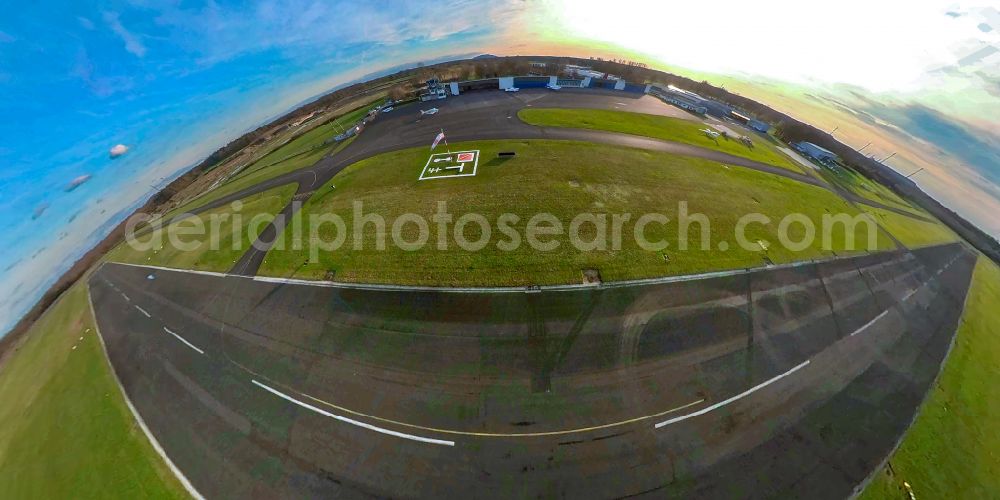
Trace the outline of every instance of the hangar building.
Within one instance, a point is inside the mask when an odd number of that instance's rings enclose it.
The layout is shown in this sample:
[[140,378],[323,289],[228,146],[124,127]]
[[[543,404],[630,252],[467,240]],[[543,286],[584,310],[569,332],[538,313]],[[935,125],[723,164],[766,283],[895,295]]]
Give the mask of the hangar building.
[[814,144],[810,142],[803,141],[794,145],[795,149],[814,159],[821,161],[835,161],[838,157],[836,154],[820,146]]

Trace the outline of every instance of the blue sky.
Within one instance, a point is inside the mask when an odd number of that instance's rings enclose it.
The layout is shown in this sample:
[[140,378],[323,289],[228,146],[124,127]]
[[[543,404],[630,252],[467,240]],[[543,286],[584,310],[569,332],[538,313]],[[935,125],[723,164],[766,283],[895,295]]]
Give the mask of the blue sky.
[[[5,331],[67,266],[155,190],[228,141],[307,98],[371,72],[403,63],[434,59],[442,54],[467,54],[462,47],[482,44],[496,32],[485,15],[507,16],[506,6],[484,10],[481,5],[465,2],[389,6],[379,2],[338,2],[260,1],[253,4],[144,2],[123,3],[52,2],[6,9],[0,24],[0,123],[0,227],[10,243],[0,263],[0,277],[10,292],[0,298],[0,332]],[[108,149],[119,143],[129,145],[128,153],[111,161]],[[64,190],[79,175],[91,175],[91,180],[69,193]]]
[[[301,101],[366,74],[401,64],[483,52],[592,54],[585,48],[590,41],[619,45],[654,62],[725,74],[758,74],[803,85],[852,84],[932,113],[902,113],[888,104],[883,115],[926,125],[929,117],[958,120],[960,130],[945,129],[951,139],[995,124],[998,54],[989,51],[997,45],[1000,21],[996,8],[932,2],[918,9],[905,2],[885,2],[875,15],[897,14],[896,43],[882,44],[874,57],[895,62],[884,74],[871,61],[854,68],[850,50],[868,51],[867,46],[826,45],[826,36],[809,29],[791,31],[811,53],[830,52],[826,65],[792,65],[765,47],[749,63],[739,49],[745,38],[735,29],[683,32],[678,25],[667,34],[650,23],[693,7],[689,4],[602,2],[448,0],[432,2],[261,0],[240,3],[143,0],[128,2],[48,2],[1,5],[0,30],[0,227],[8,243],[0,264],[0,281],[9,292],[0,298],[0,332],[4,332],[74,260],[159,187],[230,140]],[[873,8],[865,2],[820,2],[833,12],[803,12],[800,1],[774,7],[792,17],[766,30],[804,25],[817,15],[847,23]],[[979,98],[950,103],[949,84]],[[129,152],[115,161],[108,158],[108,149],[118,143],[129,145]],[[71,179],[90,174],[90,180],[71,192],[65,190]],[[671,34],[699,43],[680,44],[665,37]],[[734,16],[742,27],[750,23],[746,13]],[[735,2],[720,10],[739,9],[746,2]]]

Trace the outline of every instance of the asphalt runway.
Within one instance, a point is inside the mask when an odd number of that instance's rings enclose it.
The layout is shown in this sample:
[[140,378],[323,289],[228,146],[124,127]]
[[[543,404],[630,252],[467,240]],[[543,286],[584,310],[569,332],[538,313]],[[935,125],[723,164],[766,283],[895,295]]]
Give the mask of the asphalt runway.
[[[325,157],[312,166],[278,176],[220,198],[191,211],[195,214],[223,206],[251,195],[291,183],[298,185],[294,200],[304,201],[343,169],[356,162],[379,154],[419,146],[428,146],[439,131],[445,130],[449,141],[546,139],[583,141],[644,149],[711,160],[723,164],[749,168],[831,190],[849,201],[867,205],[925,221],[925,217],[891,206],[882,204],[830,186],[816,177],[702,147],[626,134],[584,129],[538,127],[524,123],[517,116],[518,111],[528,107],[609,109],[686,118],[701,122],[700,118],[647,95],[599,89],[564,89],[560,91],[541,89],[528,89],[515,93],[496,91],[475,91],[441,100],[407,105],[378,117],[348,146],[334,155]],[[267,226],[260,234],[256,243],[231,269],[231,273],[251,276],[256,274],[269,248],[284,226],[279,222]],[[291,201],[279,214],[278,221],[289,221],[297,206]],[[437,107],[440,111],[434,115],[421,115],[419,111]],[[187,216],[183,213],[171,221]]]
[[908,426],[951,345],[969,286],[976,255],[958,244],[655,282],[539,290],[448,290],[309,285],[260,278],[177,271],[107,263],[89,281],[98,326],[114,368],[132,402],[167,453],[201,493],[210,498],[283,497],[622,497],[626,496],[732,498],[779,497],[844,498],[879,465]]

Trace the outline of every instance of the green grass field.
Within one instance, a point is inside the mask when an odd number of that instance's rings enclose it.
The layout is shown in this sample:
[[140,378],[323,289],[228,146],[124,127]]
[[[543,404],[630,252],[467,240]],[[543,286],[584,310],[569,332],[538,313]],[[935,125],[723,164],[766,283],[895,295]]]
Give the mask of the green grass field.
[[[344,170],[307,202],[298,218],[333,213],[345,220],[348,239],[339,250],[318,252],[316,261],[310,262],[310,245],[294,251],[291,230],[286,227],[284,249],[270,251],[261,270],[261,274],[362,282],[449,285],[519,285],[581,282],[583,269],[598,269],[604,281],[640,278],[763,265],[768,260],[778,263],[833,255],[821,249],[821,237],[801,251],[784,249],[776,235],[780,217],[799,211],[817,224],[825,213],[861,214],[830,191],[774,175],[737,167],[726,167],[710,161],[636,149],[584,143],[553,141],[482,141],[451,145],[451,150],[482,149],[479,171],[475,177],[417,181],[429,154],[425,147],[384,154],[358,162]],[[528,218],[547,211],[557,216],[566,229],[577,213],[607,214],[607,234],[612,235],[612,214],[630,213],[631,223],[623,225],[621,249],[578,251],[564,234],[557,250],[537,252],[527,244],[506,252],[496,245],[511,240],[500,233],[495,222],[505,212],[521,217],[512,227],[523,237]],[[377,212],[385,218],[387,234],[397,216],[411,211],[429,220],[429,241],[421,250],[403,251],[388,238],[385,252],[375,249],[375,227],[368,224],[363,234],[364,249],[352,249],[352,204],[355,200],[364,203],[364,213]],[[483,215],[494,227],[488,245],[478,252],[458,248],[449,225],[448,250],[437,250],[437,225],[430,221],[439,201],[446,201],[455,219],[469,211]],[[693,248],[678,250],[678,202],[687,201],[689,213],[704,213],[710,220],[710,249],[700,249],[700,226],[694,223],[688,230]],[[634,242],[632,225],[642,214],[660,212],[674,221],[666,225],[650,224],[646,235],[651,242],[666,239],[670,246],[664,251],[643,250]],[[754,248],[741,250],[734,239],[736,223],[742,214],[759,212],[772,218],[770,225],[751,224],[745,233]],[[841,253],[845,248],[845,230],[834,230],[830,248]],[[317,234],[328,242],[338,233],[333,224],[325,224]],[[517,158],[502,163],[494,157],[499,150],[516,150]],[[867,233],[862,225],[856,228],[857,248],[867,248]],[[416,224],[405,225],[403,238],[412,242],[419,234]],[[480,235],[478,224],[466,226],[466,239],[476,241]],[[581,237],[587,242],[598,232],[593,224],[585,224]],[[876,236],[875,248],[891,248],[891,242]],[[308,226],[300,220],[303,241],[311,242]],[[790,232],[796,241],[803,231],[795,224]],[[766,252],[759,251],[758,239],[771,243]],[[730,249],[721,252],[716,244],[726,240]]]
[[188,201],[182,205],[165,213],[162,218],[168,219],[174,216],[200,207],[231,194],[253,186],[259,183],[286,173],[308,167],[316,163],[327,154],[333,151],[333,147],[311,151],[305,154],[299,155],[264,169],[257,170],[251,174],[240,176],[227,182]]
[[[135,249],[125,241],[108,254],[107,259],[112,261],[221,272],[228,271],[256,238],[275,214],[288,204],[297,187],[294,183],[253,195],[240,201],[242,205],[240,210],[234,210],[231,205],[220,207],[169,225],[162,231],[157,243],[149,245],[149,249]],[[200,236],[190,236],[180,233],[190,230],[196,222],[202,224],[206,231]],[[178,241],[185,243],[191,242],[198,243],[197,248],[188,249],[171,243],[171,234]],[[212,220],[219,220],[218,231],[207,231],[212,225]],[[150,241],[153,235],[149,234],[137,238],[142,242]],[[218,235],[214,250],[210,234]],[[237,216],[242,220],[238,227],[234,221]],[[256,217],[265,223],[253,223]]]
[[249,166],[234,179],[234,181],[263,169],[267,169],[289,160],[298,155],[318,149],[330,150],[337,145],[323,143],[360,121],[370,110],[382,102],[381,98],[368,103],[324,124],[311,129],[293,140],[269,153]]
[[907,433],[900,447],[890,460],[891,474],[888,468],[878,474],[860,498],[866,500],[906,498],[902,484],[908,482],[917,498],[995,498],[1000,489],[1000,420],[1000,400],[996,396],[996,382],[1000,377],[1000,317],[996,313],[996,306],[1000,301],[1000,268],[986,257],[979,257],[955,345],[947,360],[938,383],[933,387],[914,424]]
[[927,216],[926,212],[906,201],[887,187],[872,180],[849,168],[839,165],[832,167],[822,165],[819,171],[823,179],[867,199],[912,212],[921,215]]
[[154,451],[127,408],[100,346],[89,307],[86,286],[79,282],[63,295],[29,331],[21,346],[0,367],[0,498],[186,498],[186,493]]
[[228,195],[253,186],[268,179],[311,166],[327,155],[337,152],[347,146],[354,138],[340,143],[323,144],[326,140],[338,134],[342,128],[352,125],[364,117],[371,108],[375,106],[380,99],[368,103],[345,114],[325,124],[318,126],[270,152],[252,163],[237,175],[218,186],[189,200],[182,205],[163,214],[168,218],[186,211],[192,210]]
[[751,149],[736,140],[722,137],[711,139],[701,130],[708,127],[704,123],[664,116],[608,110],[580,109],[553,109],[534,108],[520,110],[517,115],[527,123],[540,126],[594,129],[623,133],[683,143],[721,151],[726,153],[802,173],[801,167],[793,160],[780,151],[769,141],[773,139],[752,135],[755,146]]
[[[873,207],[864,206],[863,209],[868,213],[884,228],[904,245],[914,248],[956,241],[960,238],[941,222],[927,222]],[[933,216],[925,215],[925,217],[932,218]]]

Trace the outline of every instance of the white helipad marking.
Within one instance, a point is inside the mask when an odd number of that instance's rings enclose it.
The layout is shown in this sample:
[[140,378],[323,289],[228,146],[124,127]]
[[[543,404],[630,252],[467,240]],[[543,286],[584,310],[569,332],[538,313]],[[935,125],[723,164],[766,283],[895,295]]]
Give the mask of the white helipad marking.
[[204,351],[195,346],[185,339],[176,333],[164,326],[163,330],[176,338],[186,345],[200,354],[204,355]]
[[677,417],[658,423],[654,425],[656,429],[682,421],[691,418],[702,415],[729,404],[737,400],[747,396],[791,374],[808,365],[811,361],[807,360],[784,373],[776,376],[741,393],[695,412]]
[[147,318],[151,318],[151,315],[145,310],[137,305],[134,305],[135,309],[136,309],[146,316]]
[[851,337],[863,331],[869,327],[887,314],[888,314],[889,310],[885,310],[874,318],[868,322],[864,325],[860,327],[850,334]]
[[[475,176],[478,168],[479,150],[470,150],[451,153],[435,153],[430,155],[418,179],[419,180],[426,180],[443,178]],[[449,170],[458,171],[452,174]],[[437,163],[443,163],[439,167]]]
[[256,380],[252,380],[252,383],[277,396],[288,401],[315,412],[328,417],[381,433],[398,437],[426,443],[450,446],[455,446],[454,441],[450,441],[423,437],[399,432],[386,429],[331,413],[319,408],[298,400]]

